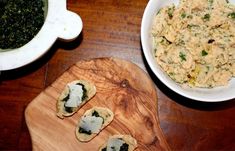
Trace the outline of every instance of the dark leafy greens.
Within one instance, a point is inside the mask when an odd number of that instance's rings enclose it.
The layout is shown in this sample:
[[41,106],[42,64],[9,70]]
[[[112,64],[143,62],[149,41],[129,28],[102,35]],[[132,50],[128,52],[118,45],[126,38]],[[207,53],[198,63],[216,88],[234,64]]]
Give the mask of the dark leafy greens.
[[84,129],[81,127],[79,127],[79,133],[84,133],[90,135],[92,134],[90,130],[88,131]]
[[27,43],[38,33],[42,26],[44,22],[44,9],[43,11],[44,4],[42,0],[0,0],[0,49],[11,49],[18,48],[26,44]]
[[[80,83],[75,84],[78,85],[82,86],[83,94],[81,102],[82,101],[83,101],[88,97],[87,94],[87,90],[86,90],[84,85]],[[69,113],[72,113],[74,108],[72,107],[66,107],[64,103],[64,105],[65,111]],[[67,102],[70,97],[70,91],[69,94],[62,100],[65,102]]]
[[[119,151],[128,151],[129,145],[127,143],[123,143],[125,144],[121,144],[123,145],[121,146]],[[107,148],[104,148],[100,151],[107,151]],[[116,150],[115,149],[115,151],[116,151]]]

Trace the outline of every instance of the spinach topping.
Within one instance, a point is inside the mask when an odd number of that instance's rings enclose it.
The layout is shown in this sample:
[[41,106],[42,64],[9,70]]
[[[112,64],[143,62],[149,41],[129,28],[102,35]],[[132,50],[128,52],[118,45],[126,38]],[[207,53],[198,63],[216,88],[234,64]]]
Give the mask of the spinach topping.
[[[69,113],[72,113],[73,112],[73,108],[71,107],[66,107],[64,103],[64,105],[65,111]],[[69,98],[69,94],[61,101],[67,102]]]
[[93,134],[91,132],[91,130],[87,131],[84,129],[80,127],[79,128],[79,133],[84,133],[89,135]]
[[181,59],[181,61],[186,61],[186,56],[182,51],[181,53],[180,51],[179,56]]
[[102,122],[104,125],[104,118],[101,116],[100,116],[98,112],[94,110],[92,114],[92,116],[99,117],[101,117],[103,120],[103,122]]
[[229,13],[228,16],[230,18],[235,19],[235,12],[231,12],[233,13]]
[[72,113],[73,112],[73,108],[71,107],[65,107],[65,111],[69,113]]
[[[82,100],[80,101],[84,101],[87,97],[87,90],[86,90],[84,85],[79,83],[75,84],[78,85],[82,86],[83,93]],[[64,103],[64,105],[65,111],[69,113],[72,113],[73,111],[73,107],[66,107]],[[61,101],[67,102],[70,97],[70,91],[69,94]]]
[[100,117],[99,113],[96,111],[95,110],[92,114],[92,116],[99,117]]
[[128,151],[129,145],[126,143],[125,143],[120,147],[120,151]]
[[[81,127],[79,127],[79,131],[80,133],[84,133],[89,135],[93,134],[91,132],[91,130],[87,131]],[[98,112],[94,110],[92,114],[92,116],[99,117],[101,117],[103,120],[103,124],[104,122],[104,121],[103,117],[100,116]]]
[[84,101],[88,96],[87,95],[87,91],[84,85],[80,83],[75,84],[78,85],[82,86],[83,93],[82,100],[80,101]]
[[[129,145],[126,143],[124,143],[120,148],[120,150],[118,151],[128,151]],[[107,151],[107,147],[106,147],[101,150],[102,151]],[[115,149],[113,147],[110,148]]]
[[202,50],[201,53],[202,56],[204,56],[208,55],[208,52],[204,50]]
[[24,45],[30,41],[37,34],[41,28],[44,22],[44,11],[43,9],[44,5],[42,0],[1,0],[0,3],[0,48],[3,49],[11,49],[18,48]]
[[102,151],[107,151],[107,148],[106,147],[101,150]]
[[209,21],[210,19],[210,14],[205,14],[203,18],[202,16],[202,20],[205,21]]

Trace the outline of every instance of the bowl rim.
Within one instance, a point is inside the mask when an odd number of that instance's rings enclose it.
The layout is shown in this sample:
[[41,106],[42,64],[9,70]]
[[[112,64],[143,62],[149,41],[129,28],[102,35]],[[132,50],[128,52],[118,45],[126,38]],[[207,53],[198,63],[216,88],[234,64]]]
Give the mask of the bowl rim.
[[[190,93],[183,93],[182,90],[182,86],[181,86],[171,79],[170,80],[173,81],[174,85],[166,81],[166,75],[169,80],[169,75],[168,77],[162,70],[158,72],[157,66],[159,66],[155,61],[153,64],[153,56],[153,52],[152,48],[149,48],[149,42],[147,39],[151,37],[149,29],[150,28],[152,27],[152,20],[151,18],[155,15],[150,13],[152,13],[151,11],[154,4],[156,9],[158,7],[155,5],[160,5],[160,0],[150,0],[145,8],[141,23],[141,42],[143,50],[143,53],[148,64],[150,68],[158,79],[171,90],[182,96],[196,101],[205,102],[221,102],[230,100],[235,98],[235,95],[224,96],[219,98],[215,97],[207,97],[204,95],[193,95]],[[188,89],[195,90],[205,90],[205,94],[211,90],[215,90],[219,92],[219,91],[224,89],[224,87],[217,87],[212,89],[204,88],[190,88]],[[177,4],[180,2],[177,0],[167,0],[169,1]],[[153,11],[156,13],[157,9]]]
[[66,41],[70,41],[76,38],[81,32],[83,26],[82,21],[79,15],[70,11],[66,7],[66,0],[47,0],[47,14],[43,25],[39,31],[34,38],[20,48],[13,49],[8,51],[4,51],[0,52],[0,71],[12,70],[26,65],[36,60],[42,56],[47,52],[57,39],[60,39]]

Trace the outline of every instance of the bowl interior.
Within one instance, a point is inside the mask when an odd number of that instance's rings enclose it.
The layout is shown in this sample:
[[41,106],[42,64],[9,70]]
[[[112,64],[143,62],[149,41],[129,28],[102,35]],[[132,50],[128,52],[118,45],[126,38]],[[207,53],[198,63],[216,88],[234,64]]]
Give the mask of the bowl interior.
[[[165,1],[157,0],[150,0],[145,10],[142,21],[141,30],[141,40],[144,53],[144,54],[149,65],[152,70],[159,80],[163,82],[166,86],[174,91],[179,94],[188,98],[195,100],[207,102],[218,102],[228,100],[235,98],[235,81],[233,77],[229,84],[229,85],[221,87],[211,88],[212,89],[204,88],[195,88],[183,87],[175,82],[164,72],[162,70],[155,60],[153,49],[152,39],[151,32],[153,18],[160,8],[169,5],[173,3],[177,5],[179,4],[179,0],[163,0]],[[235,3],[235,0],[230,0],[230,2]]]
[[[44,23],[46,18],[47,17],[48,9],[48,0],[42,0],[44,5],[43,9],[44,11]],[[0,47],[0,54],[1,52],[12,51],[16,50],[19,48],[11,49],[1,49]],[[32,38],[29,42],[28,40],[28,43],[32,40]],[[27,44],[26,42],[25,46]],[[36,36],[38,33],[35,35]],[[42,28],[42,27],[41,26],[41,28]],[[39,31],[38,30],[38,32],[39,32]],[[22,47],[23,47],[23,46],[22,45]]]

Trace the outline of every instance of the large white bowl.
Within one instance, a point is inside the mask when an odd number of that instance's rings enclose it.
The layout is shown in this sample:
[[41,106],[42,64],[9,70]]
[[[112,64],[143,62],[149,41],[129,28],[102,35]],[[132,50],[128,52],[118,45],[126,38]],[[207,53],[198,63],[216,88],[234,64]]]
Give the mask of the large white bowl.
[[37,35],[29,42],[23,46],[19,48],[8,51],[2,52],[0,52],[0,71],[8,70],[18,68],[30,63],[34,61],[46,53],[56,40],[59,38],[67,41],[75,39],[80,33],[82,29],[82,21],[80,17],[76,14],[66,9],[66,0],[48,0],[48,6],[47,15],[44,23],[41,29]]
[[[184,88],[182,87],[171,79],[165,72],[164,73],[158,64],[157,64],[154,57],[153,46],[152,42],[151,31],[153,19],[158,10],[163,7],[169,5],[173,3],[177,5],[178,5],[179,1],[180,0],[150,0],[144,12],[143,19],[142,17],[141,34],[141,40],[144,54],[147,61],[150,67],[154,73],[158,78],[163,83],[169,88],[179,94],[185,97],[195,100],[207,102],[217,102],[229,100],[235,98],[235,80],[234,78],[230,81],[228,86],[212,88],[213,89],[201,88]],[[235,1],[235,0],[230,0],[234,5]]]

